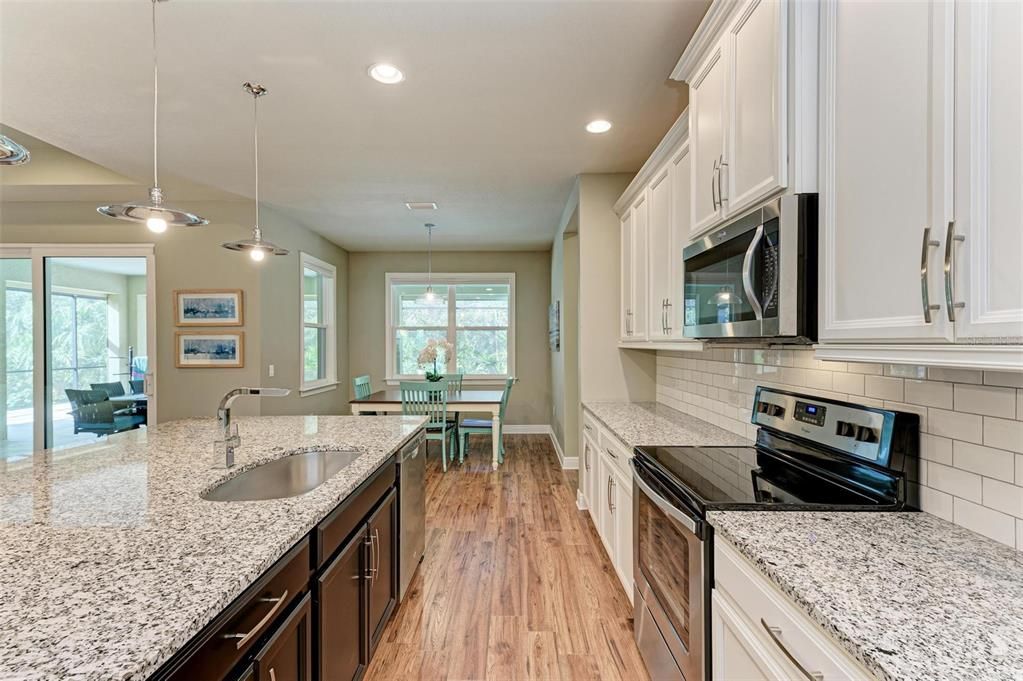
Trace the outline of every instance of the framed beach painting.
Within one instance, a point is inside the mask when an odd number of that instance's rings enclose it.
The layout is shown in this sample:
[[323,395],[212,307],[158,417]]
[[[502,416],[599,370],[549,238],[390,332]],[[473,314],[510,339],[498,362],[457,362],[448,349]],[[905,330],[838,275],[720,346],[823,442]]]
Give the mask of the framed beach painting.
[[178,331],[176,335],[176,368],[240,368],[244,366],[244,331]]
[[174,290],[174,299],[175,324],[180,327],[199,326],[243,326],[243,291],[239,289],[215,289],[201,290]]

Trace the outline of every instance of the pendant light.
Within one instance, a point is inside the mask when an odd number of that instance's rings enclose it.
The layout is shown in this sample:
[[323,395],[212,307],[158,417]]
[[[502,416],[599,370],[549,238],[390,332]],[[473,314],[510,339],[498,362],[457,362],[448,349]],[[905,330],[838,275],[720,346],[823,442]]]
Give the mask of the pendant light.
[[0,134],[0,165],[5,166],[13,166],[25,164],[30,161],[30,152],[18,143],[6,136]]
[[229,242],[222,244],[224,248],[235,251],[247,251],[253,261],[260,262],[268,255],[286,255],[290,252],[283,248],[263,239],[259,222],[259,166],[258,143],[258,99],[267,94],[267,89],[257,83],[245,82],[242,87],[253,97],[254,136],[255,192],[255,225],[253,229],[252,239]]
[[163,193],[158,180],[158,65],[157,54],[156,9],[157,3],[167,0],[152,0],[153,96],[153,185],[149,191],[149,202],[108,205],[97,208],[98,212],[110,217],[140,223],[145,223],[149,230],[156,233],[162,233],[170,226],[199,226],[209,224],[207,220],[189,212],[170,208],[163,205]]
[[436,298],[435,294],[432,288],[432,232],[435,227],[434,223],[425,223],[425,227],[427,232],[428,242],[428,284],[422,300],[427,303],[433,303]]

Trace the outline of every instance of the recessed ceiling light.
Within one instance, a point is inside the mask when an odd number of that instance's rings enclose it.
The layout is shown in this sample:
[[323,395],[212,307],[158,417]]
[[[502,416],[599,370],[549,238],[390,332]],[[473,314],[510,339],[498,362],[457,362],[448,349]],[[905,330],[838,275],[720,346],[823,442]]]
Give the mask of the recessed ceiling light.
[[388,84],[396,84],[402,82],[405,77],[403,73],[396,66],[385,63],[378,63],[371,66],[368,70],[369,75],[375,80],[381,83]]
[[409,201],[411,202],[405,202],[406,207],[410,210],[437,210],[437,204],[434,202],[421,201],[423,202]]
[[611,122],[601,119],[590,121],[585,127],[586,131],[595,134],[601,134],[610,130],[612,126]]

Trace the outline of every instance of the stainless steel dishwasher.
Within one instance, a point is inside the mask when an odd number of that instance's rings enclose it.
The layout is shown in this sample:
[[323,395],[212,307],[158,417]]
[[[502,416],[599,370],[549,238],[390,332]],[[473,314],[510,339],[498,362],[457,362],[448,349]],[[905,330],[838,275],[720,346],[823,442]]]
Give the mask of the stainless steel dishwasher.
[[416,571],[424,556],[426,527],[425,520],[426,510],[425,491],[426,441],[424,431],[420,431],[401,451],[398,463],[399,469],[399,511],[400,515],[399,588],[399,602],[404,599]]

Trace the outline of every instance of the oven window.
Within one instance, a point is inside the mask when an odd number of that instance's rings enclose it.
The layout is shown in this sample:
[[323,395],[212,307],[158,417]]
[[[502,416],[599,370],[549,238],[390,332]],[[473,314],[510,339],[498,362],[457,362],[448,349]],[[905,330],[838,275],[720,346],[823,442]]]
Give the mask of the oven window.
[[644,493],[638,493],[638,536],[637,540],[639,565],[658,601],[686,649],[690,650],[691,623],[690,578],[700,579],[698,567],[695,576],[691,574],[690,557],[698,547],[689,545],[696,539],[690,537],[658,508]]

